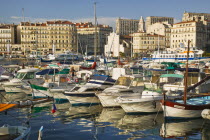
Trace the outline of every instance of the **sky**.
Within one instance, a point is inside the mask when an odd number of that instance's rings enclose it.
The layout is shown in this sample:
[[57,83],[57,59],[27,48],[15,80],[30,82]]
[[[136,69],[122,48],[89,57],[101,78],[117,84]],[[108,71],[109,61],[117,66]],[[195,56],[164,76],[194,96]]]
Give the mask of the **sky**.
[[141,15],[145,20],[147,16],[159,16],[174,17],[175,23],[180,22],[184,11],[190,12],[205,13],[210,13],[210,0],[0,0],[0,23],[13,23],[18,24],[22,21],[25,16],[25,21],[36,22],[44,22],[50,20],[68,20],[74,22],[94,22],[94,2],[96,2],[96,6],[97,22],[100,24],[104,24],[109,25],[115,28],[115,23],[117,18],[136,19],[140,19]]

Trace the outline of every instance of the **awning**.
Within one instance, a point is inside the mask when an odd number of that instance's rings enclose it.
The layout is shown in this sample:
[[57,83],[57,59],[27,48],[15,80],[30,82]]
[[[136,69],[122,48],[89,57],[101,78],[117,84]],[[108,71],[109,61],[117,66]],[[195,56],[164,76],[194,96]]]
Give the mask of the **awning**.
[[36,85],[31,84],[31,86],[30,84],[31,88],[38,90],[43,90],[47,91],[49,89],[46,87],[44,87]]
[[70,70],[71,69],[64,69],[60,71],[56,74],[69,74]]
[[184,78],[184,76],[179,74],[163,74],[159,77],[164,78],[169,77],[180,78]]

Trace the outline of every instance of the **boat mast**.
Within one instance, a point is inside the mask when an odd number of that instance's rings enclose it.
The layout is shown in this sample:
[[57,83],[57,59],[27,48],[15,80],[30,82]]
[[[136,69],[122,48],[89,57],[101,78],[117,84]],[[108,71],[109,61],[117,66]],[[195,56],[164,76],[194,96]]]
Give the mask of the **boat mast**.
[[[24,12],[24,8],[22,8],[22,17],[24,29],[25,29],[25,21]],[[26,50],[25,45],[27,44],[24,44],[24,48],[22,49],[25,49],[23,51],[24,57],[26,55],[26,51],[25,50]],[[24,32],[23,35],[25,32],[24,30]],[[22,25],[21,24],[21,26],[22,26]]]
[[184,87],[185,87],[184,90],[184,104],[186,104],[187,96],[187,86],[188,78],[187,80],[188,76],[188,64],[189,52],[190,40],[188,40],[187,53],[186,67],[185,75],[184,84],[185,84]]
[[94,45],[94,56],[96,60],[96,58],[97,44],[97,24],[96,19],[97,21],[96,16],[96,2],[94,2],[94,20],[95,24],[94,22],[95,26],[95,32]]

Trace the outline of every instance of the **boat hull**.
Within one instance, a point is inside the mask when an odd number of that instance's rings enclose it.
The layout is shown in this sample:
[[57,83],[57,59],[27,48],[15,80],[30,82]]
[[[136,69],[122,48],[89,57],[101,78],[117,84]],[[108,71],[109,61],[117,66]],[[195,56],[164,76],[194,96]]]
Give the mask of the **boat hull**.
[[75,93],[64,93],[64,94],[69,101],[72,106],[80,106],[81,104],[81,106],[85,105],[83,106],[88,105],[93,105],[100,104],[100,102],[96,96],[95,97],[95,92],[89,93],[91,92],[87,93],[77,93],[73,92]]
[[31,94],[31,90],[32,91],[30,88],[26,88],[22,86],[4,86],[4,89],[6,93],[22,93]]
[[[162,100],[161,102],[162,108],[163,108],[165,117],[169,119],[177,119],[181,118],[179,119],[197,118],[201,117],[201,114],[204,109],[206,109],[210,108],[210,103],[206,104],[202,104],[201,102],[204,102],[202,101],[201,100],[200,105],[199,104],[195,105],[197,104],[191,105],[182,103],[178,103],[173,101],[166,101]],[[209,98],[210,96],[206,96],[206,98]]]
[[142,102],[126,103],[122,103],[120,104],[124,111],[128,114],[139,114],[143,113],[141,114],[148,113],[153,113],[161,111],[163,111],[160,104],[160,101],[145,101],[147,102]]
[[100,92],[97,96],[101,103],[103,107],[120,107],[120,104],[114,101],[118,96],[109,95],[101,93],[103,94],[100,94]]

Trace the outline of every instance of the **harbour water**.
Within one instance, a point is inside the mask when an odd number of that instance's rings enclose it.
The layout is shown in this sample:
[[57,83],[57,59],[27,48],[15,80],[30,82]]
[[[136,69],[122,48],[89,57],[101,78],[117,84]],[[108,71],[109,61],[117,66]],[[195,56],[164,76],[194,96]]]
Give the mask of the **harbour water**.
[[[65,140],[69,139],[76,140],[134,140],[141,139],[145,140],[176,139],[203,140],[210,140],[210,121],[199,118],[201,119],[186,120],[166,122],[163,117],[163,113],[142,115],[129,115],[125,114],[121,108],[104,108],[100,105],[88,106],[76,106],[72,107],[68,102],[60,104],[56,104],[56,112],[51,114],[52,106],[52,102],[47,103],[38,104],[31,108],[15,108],[10,110],[5,113],[4,112],[0,114],[0,127],[4,124],[15,125],[20,125],[28,120],[32,130],[30,136],[29,140],[37,140],[39,128],[42,126],[44,127],[43,140]],[[0,93],[7,99],[0,98],[4,101],[4,100],[11,101],[21,99],[30,99],[31,97],[20,93],[16,94],[6,94],[3,92]],[[14,64],[22,62],[19,61],[13,61]]]
[[163,114],[161,113],[157,114],[139,115],[126,115],[121,108],[103,108],[99,105],[91,106],[71,107],[69,103],[56,104],[57,111],[53,114],[51,113],[52,103],[45,103],[43,104],[36,105],[32,108],[19,108],[13,109],[7,112],[7,114],[1,113],[0,118],[0,125],[6,124],[15,125],[19,125],[27,120],[27,117],[32,130],[30,136],[30,140],[37,140],[39,128],[42,126],[44,127],[44,132],[43,139],[48,140],[74,139],[75,140],[92,140],[96,139],[101,140],[114,140],[118,139],[123,140],[146,139],[148,140],[155,139],[176,139],[205,140],[209,140],[210,136],[210,123],[203,119],[185,120],[177,122],[164,123]]

